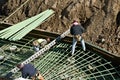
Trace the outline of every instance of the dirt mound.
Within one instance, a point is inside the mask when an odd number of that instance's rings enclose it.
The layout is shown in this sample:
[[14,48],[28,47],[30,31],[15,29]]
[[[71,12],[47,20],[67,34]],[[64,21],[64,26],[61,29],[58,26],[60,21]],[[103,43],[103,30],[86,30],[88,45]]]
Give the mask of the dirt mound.
[[85,28],[86,29],[86,33],[85,40],[101,47],[104,48],[112,53],[117,54],[115,55],[120,55],[120,15],[120,0],[28,0],[2,0],[0,3],[0,14],[7,17],[8,16],[13,12],[21,5],[26,1],[29,1],[23,7],[12,16],[6,20],[10,23],[14,23],[14,24],[26,19],[39,13],[49,8],[54,8],[55,12],[55,13],[54,17],[50,18],[48,21],[44,23],[40,26],[38,28],[50,31],[55,32],[61,33],[65,31],[69,28],[70,28],[71,23],[75,17],[76,18],[79,19],[82,24]]

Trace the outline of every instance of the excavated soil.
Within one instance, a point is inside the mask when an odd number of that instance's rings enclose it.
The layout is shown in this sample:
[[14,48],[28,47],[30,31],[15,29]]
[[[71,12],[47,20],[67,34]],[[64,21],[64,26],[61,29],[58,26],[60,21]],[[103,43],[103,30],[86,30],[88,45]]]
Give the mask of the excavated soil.
[[[28,18],[40,13],[41,12],[49,8],[50,8],[54,9],[55,13],[55,15],[47,21],[38,27],[37,28],[43,29],[48,31],[61,33],[65,31],[70,28],[72,22],[75,18],[79,19],[79,20],[83,26],[86,30],[84,39],[86,40],[86,41],[98,46],[107,50],[113,54],[118,55],[120,55],[120,14],[120,0],[1,0],[0,5],[0,17],[2,21],[5,20],[5,21],[10,23],[15,24]],[[5,18],[7,17],[24,3],[25,1],[29,1],[11,16],[6,20]]]

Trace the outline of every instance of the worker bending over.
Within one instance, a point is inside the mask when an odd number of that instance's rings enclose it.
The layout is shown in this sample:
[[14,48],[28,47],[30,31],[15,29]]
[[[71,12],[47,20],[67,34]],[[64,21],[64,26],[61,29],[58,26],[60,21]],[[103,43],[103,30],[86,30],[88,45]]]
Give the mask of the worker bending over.
[[34,80],[44,80],[43,76],[40,76],[42,75],[38,72],[40,71],[37,71],[35,67],[31,64],[18,64],[17,66],[20,70],[22,74],[22,78],[26,79],[27,80],[29,79]]
[[37,52],[47,44],[50,42],[50,38],[43,39],[41,38],[42,39],[38,39],[34,41],[33,42],[33,49],[36,53]]

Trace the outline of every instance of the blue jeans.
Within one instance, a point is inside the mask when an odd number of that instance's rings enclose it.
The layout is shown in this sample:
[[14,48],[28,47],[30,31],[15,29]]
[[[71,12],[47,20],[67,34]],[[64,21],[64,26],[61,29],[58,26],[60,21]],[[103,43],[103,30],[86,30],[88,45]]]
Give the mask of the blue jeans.
[[[77,43],[77,41],[73,36],[72,48],[72,55],[73,55],[75,51],[75,47]],[[80,39],[81,44],[84,51],[86,51],[86,49],[84,39]]]

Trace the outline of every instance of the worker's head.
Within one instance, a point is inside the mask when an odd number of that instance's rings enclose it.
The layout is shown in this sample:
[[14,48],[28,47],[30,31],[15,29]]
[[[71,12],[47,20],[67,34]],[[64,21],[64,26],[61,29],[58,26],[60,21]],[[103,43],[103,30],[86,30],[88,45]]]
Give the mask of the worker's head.
[[73,23],[76,22],[77,22],[79,21],[75,19],[74,21],[73,19]]
[[16,66],[20,69],[22,69],[24,66],[24,64],[21,63]]
[[38,46],[39,44],[40,43],[36,40],[34,41],[33,42],[33,46]]
[[46,39],[48,44],[50,42],[50,38],[48,37]]
[[73,25],[78,25],[79,23],[80,22],[76,19],[74,20],[73,21]]

